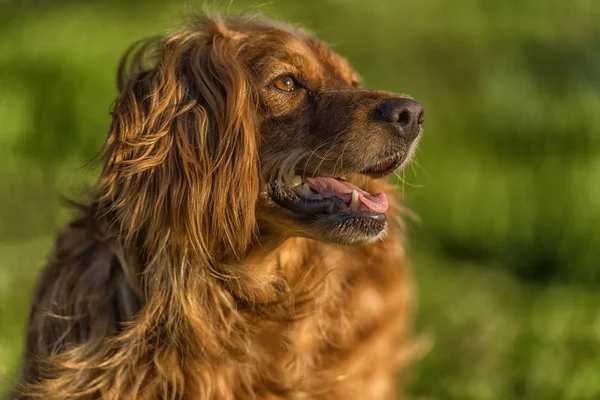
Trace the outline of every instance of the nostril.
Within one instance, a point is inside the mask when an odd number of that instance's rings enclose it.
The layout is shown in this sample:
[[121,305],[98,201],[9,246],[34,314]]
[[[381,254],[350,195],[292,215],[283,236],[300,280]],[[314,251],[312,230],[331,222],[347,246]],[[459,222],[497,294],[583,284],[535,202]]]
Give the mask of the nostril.
[[403,111],[399,113],[399,114],[396,122],[403,126],[405,126],[409,124],[410,122],[410,113],[406,110]]
[[424,111],[422,106],[414,100],[406,98],[390,98],[392,99],[387,99],[376,107],[377,119],[396,124],[400,129],[413,131],[416,130],[417,126],[424,122]]

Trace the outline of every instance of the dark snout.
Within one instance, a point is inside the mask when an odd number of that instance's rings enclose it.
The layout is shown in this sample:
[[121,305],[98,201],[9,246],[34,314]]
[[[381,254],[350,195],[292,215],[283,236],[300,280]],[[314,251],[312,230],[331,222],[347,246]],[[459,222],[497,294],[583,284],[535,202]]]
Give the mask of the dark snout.
[[294,135],[301,139],[304,147],[308,146],[311,151],[303,165],[307,171],[318,171],[319,174],[342,175],[346,173],[367,172],[372,176],[385,176],[405,163],[412,154],[424,120],[424,109],[418,102],[400,95],[383,91],[363,89],[352,89],[348,90],[338,90],[322,94],[318,98],[317,113],[306,121],[310,121],[310,134],[304,136]]
[[397,128],[399,133],[406,139],[410,141],[415,140],[420,131],[420,126],[424,121],[424,111],[422,106],[417,102],[411,99],[405,98],[392,98],[386,100],[377,106],[377,117],[386,122],[394,124]]

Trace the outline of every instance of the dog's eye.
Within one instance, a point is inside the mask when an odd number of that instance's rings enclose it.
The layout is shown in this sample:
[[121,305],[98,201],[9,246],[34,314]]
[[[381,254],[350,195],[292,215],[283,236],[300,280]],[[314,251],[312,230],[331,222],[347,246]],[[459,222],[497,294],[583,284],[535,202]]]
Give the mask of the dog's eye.
[[289,76],[283,76],[278,78],[273,82],[273,86],[279,90],[289,92],[296,90],[298,87],[297,83],[293,77]]

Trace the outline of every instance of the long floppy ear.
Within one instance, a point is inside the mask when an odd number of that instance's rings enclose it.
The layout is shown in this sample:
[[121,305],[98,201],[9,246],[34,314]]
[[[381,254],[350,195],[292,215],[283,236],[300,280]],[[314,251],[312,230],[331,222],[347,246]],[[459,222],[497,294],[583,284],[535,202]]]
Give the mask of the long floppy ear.
[[[218,20],[204,19],[200,24],[161,39],[151,39],[122,62],[119,75],[120,96],[114,105],[112,126],[105,146],[106,165],[95,190],[101,208],[115,220],[127,246],[141,246],[149,259],[160,249],[168,249],[170,260],[176,263],[194,255],[210,266],[223,257],[242,258],[255,232],[255,210],[259,189],[257,138],[255,118],[256,100],[246,68],[237,55],[241,35],[228,29]],[[146,58],[153,59],[155,65],[147,70],[142,65]]]
[[[216,378],[209,374],[216,362],[223,359],[223,348],[236,357],[245,356],[248,324],[244,321],[233,297],[215,276],[223,277],[222,266],[244,256],[256,230],[255,209],[259,194],[258,156],[256,122],[256,101],[251,79],[237,53],[243,36],[227,29],[222,21],[203,17],[200,24],[161,39],[149,40],[122,63],[119,81],[120,96],[114,105],[112,125],[102,153],[106,162],[93,194],[98,208],[98,225],[111,224],[110,231],[119,239],[114,252],[132,287],[141,289],[144,305],[116,335],[74,345],[39,362],[44,376],[23,385],[24,394],[32,393],[39,398],[91,398],[159,398],[216,398]],[[153,67],[143,68],[145,57],[153,60]]]

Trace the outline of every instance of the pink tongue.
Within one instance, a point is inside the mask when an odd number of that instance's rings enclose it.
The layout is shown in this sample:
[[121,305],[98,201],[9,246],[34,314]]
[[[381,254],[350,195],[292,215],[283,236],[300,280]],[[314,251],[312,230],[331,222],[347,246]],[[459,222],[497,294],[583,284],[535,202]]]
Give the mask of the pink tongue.
[[384,213],[388,208],[388,202],[385,193],[381,193],[373,195],[346,181],[339,181],[335,179],[326,177],[316,177],[314,178],[305,178],[305,182],[315,191],[319,193],[326,198],[334,196],[338,197],[348,204],[351,202],[353,189],[357,191],[359,195],[359,202],[368,209],[373,212],[380,213]]

